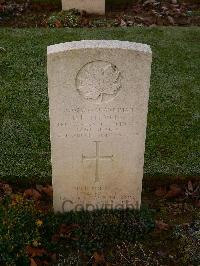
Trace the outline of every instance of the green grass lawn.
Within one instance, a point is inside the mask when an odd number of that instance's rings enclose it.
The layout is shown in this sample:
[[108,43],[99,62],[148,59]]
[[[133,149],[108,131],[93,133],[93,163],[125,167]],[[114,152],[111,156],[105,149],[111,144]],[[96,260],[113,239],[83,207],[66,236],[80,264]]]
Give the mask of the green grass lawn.
[[103,29],[12,29],[5,28],[0,29],[0,47],[5,48],[6,52],[0,48],[0,178],[6,180],[31,180],[38,182],[51,180],[50,148],[49,131],[47,84],[46,63],[46,46],[62,42],[85,39],[112,39],[125,40],[146,43],[152,47],[153,53],[153,59],[148,121],[145,161],[145,175],[152,176],[191,176],[200,175],[200,155],[198,158],[198,150],[200,146],[200,125],[199,121],[200,115],[200,97],[199,93],[200,79],[199,71],[200,63],[200,28],[195,27],[185,28],[148,28],[137,27],[125,29],[121,28]]

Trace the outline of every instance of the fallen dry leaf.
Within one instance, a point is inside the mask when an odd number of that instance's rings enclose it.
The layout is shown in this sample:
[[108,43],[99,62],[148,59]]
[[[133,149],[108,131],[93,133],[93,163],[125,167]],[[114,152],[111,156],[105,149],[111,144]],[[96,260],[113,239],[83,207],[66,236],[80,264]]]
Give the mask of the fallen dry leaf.
[[53,190],[52,186],[49,185],[45,186],[40,185],[36,185],[36,189],[41,193],[43,193],[47,195],[49,197],[53,197]]
[[38,266],[33,258],[31,258],[30,261],[30,266]]
[[193,192],[193,185],[191,181],[192,180],[188,181],[187,187],[190,192]]
[[29,257],[33,258],[36,257],[41,257],[45,255],[47,255],[47,251],[43,248],[38,248],[30,246],[27,246],[26,249],[26,251]]
[[157,188],[154,194],[158,197],[164,197],[167,193],[166,187],[160,187],[158,188]]
[[42,193],[43,185],[36,184],[36,189],[41,193]]
[[164,230],[165,231],[169,229],[169,225],[161,220],[157,220],[155,221],[156,227],[156,231],[159,232],[160,232]]
[[7,195],[10,195],[12,193],[12,189],[9,184],[4,184],[3,189],[4,189],[4,193]]
[[56,263],[57,259],[57,257],[56,253],[52,253],[54,254],[51,254],[50,258],[51,256],[51,259],[52,263]]
[[12,189],[9,184],[0,183],[0,199],[4,197],[6,195],[11,195],[12,193]]
[[103,254],[103,253],[94,252],[93,257],[94,261],[92,265],[94,266],[99,265],[105,265],[106,261],[105,262],[105,258]]
[[41,199],[41,195],[37,190],[30,188],[32,189],[29,189],[25,190],[23,196],[28,199],[33,199],[37,201],[37,200]]
[[198,200],[195,202],[195,206],[199,208],[200,208],[200,200]]
[[39,258],[35,258],[33,259],[37,266],[42,266],[49,265],[51,264],[47,261]]
[[56,20],[55,23],[55,27],[58,28],[62,27],[62,23],[58,20]]
[[121,18],[120,25],[122,27],[127,27],[127,25],[126,21],[125,21],[122,19]]
[[52,236],[51,240],[56,243],[57,242],[62,238],[71,238],[73,240],[77,240],[77,238],[73,237],[72,236],[73,231],[78,228],[79,228],[79,225],[75,224],[69,225],[65,224],[61,224],[59,229],[57,233]]
[[170,24],[173,25],[175,24],[174,18],[170,16],[167,16],[167,18]]
[[71,236],[71,233],[76,229],[80,227],[76,224],[69,225],[65,224],[61,224],[59,231],[60,236],[63,237],[67,237],[67,238]]
[[178,197],[183,194],[181,193],[183,192],[181,187],[176,184],[172,184],[170,187],[170,189],[167,193],[165,197],[168,198],[173,198]]
[[200,186],[199,184],[195,184],[194,182],[194,184],[190,181],[189,180],[186,188],[185,194],[187,197],[198,198],[200,197]]
[[53,243],[57,243],[60,239],[60,235],[58,234],[54,234],[51,239]]
[[42,190],[47,196],[52,197],[53,197],[53,190],[52,186],[49,185],[45,187],[44,186]]
[[35,248],[31,246],[27,246],[26,251],[28,255],[30,258],[30,266],[36,266],[53,265],[51,264],[56,263],[56,254],[54,253],[49,253],[43,248]]

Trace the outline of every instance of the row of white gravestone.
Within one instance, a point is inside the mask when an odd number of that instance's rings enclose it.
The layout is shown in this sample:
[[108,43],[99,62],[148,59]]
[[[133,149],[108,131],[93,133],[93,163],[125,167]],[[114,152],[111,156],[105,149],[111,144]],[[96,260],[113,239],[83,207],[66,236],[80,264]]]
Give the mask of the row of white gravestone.
[[62,0],[62,9],[65,10],[73,9],[77,9],[81,11],[85,11],[88,13],[90,13],[101,14],[101,15],[105,14],[105,0]]
[[84,209],[89,210],[109,208],[117,209],[122,208],[140,208],[141,198],[144,157],[150,79],[152,55],[150,47],[144,44],[116,41],[82,41],[57,44],[48,47],[48,73],[49,91],[52,167],[54,198],[54,210],[59,212]]

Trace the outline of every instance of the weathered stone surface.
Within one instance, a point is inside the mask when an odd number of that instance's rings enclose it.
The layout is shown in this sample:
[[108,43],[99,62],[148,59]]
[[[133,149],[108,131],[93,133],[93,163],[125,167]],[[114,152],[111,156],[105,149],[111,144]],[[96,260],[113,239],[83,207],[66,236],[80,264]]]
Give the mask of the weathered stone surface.
[[81,11],[86,11],[87,13],[104,14],[105,14],[105,0],[62,0],[62,10],[66,10],[73,9],[73,8],[77,9]]
[[82,208],[90,210],[100,208],[136,208],[140,207],[141,197],[145,141],[149,91],[150,76],[152,55],[150,47],[144,44],[115,41],[82,41],[54,45],[48,47],[48,76],[49,86],[51,142],[54,198],[54,211],[61,211],[78,210]]

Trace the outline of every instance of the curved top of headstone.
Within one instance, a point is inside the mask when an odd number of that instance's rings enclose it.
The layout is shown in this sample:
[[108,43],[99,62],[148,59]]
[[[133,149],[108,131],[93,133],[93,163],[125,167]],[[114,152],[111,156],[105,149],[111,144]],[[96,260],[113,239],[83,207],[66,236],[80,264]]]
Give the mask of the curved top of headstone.
[[82,40],[80,41],[75,41],[62,43],[48,46],[47,49],[47,53],[49,54],[53,54],[63,52],[68,50],[85,49],[95,49],[99,48],[108,49],[123,49],[132,50],[144,53],[151,54],[151,50],[150,45],[133,42],[126,41],[110,40]]

